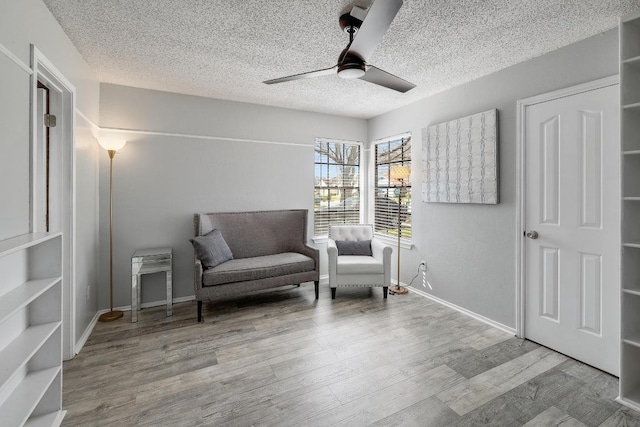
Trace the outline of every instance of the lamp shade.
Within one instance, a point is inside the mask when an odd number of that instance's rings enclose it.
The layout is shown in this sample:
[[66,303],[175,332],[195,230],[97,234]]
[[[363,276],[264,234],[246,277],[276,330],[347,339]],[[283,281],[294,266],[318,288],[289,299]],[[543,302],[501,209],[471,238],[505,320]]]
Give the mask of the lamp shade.
[[407,179],[410,175],[410,170],[408,166],[397,165],[392,167],[390,173],[392,179],[401,180]]
[[121,149],[125,146],[126,142],[126,140],[114,138],[99,138],[98,141],[101,147],[107,150],[117,151]]

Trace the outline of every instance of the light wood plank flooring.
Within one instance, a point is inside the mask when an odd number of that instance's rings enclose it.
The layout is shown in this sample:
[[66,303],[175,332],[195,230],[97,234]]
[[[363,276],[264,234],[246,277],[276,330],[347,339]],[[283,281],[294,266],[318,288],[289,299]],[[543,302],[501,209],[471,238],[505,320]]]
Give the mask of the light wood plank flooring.
[[640,415],[615,403],[618,379],[528,341],[523,341],[415,294],[382,298],[382,290],[365,288],[339,289],[336,300],[331,300],[329,289],[323,286],[319,301],[314,300],[313,284],[304,284],[299,288],[289,287],[249,296],[204,303],[204,324],[197,324],[195,302],[177,304],[172,317],[166,319],[164,307],[141,310],[138,323],[130,324],[130,312],[114,323],[98,323],[82,352],[64,365],[63,406],[68,412],[63,424],[70,426],[308,426],[464,426],[481,425],[504,426],[640,426]]

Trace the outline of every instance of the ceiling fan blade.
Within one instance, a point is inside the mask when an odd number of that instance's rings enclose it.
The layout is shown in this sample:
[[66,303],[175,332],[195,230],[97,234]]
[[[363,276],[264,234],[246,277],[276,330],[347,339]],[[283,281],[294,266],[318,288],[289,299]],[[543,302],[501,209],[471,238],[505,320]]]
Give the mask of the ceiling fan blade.
[[278,78],[265,81],[262,83],[268,84],[272,84],[285,82],[290,81],[311,78],[326,75],[333,74],[338,66],[336,65],[329,68],[308,72],[293,75],[285,77]]
[[367,71],[360,79],[394,90],[404,93],[415,87],[415,85],[394,75],[373,66],[367,66]]
[[367,62],[384,36],[403,3],[403,0],[375,0],[367,13],[365,18],[349,48],[349,53],[354,53],[361,57],[366,62]]

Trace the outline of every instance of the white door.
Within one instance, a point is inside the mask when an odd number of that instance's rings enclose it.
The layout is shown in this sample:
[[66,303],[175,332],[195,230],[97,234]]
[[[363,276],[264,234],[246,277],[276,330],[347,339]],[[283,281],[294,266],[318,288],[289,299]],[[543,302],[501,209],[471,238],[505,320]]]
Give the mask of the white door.
[[524,333],[527,338],[615,375],[619,374],[620,293],[620,193],[619,97],[618,84],[528,106],[525,113],[525,233],[525,275],[526,301]]

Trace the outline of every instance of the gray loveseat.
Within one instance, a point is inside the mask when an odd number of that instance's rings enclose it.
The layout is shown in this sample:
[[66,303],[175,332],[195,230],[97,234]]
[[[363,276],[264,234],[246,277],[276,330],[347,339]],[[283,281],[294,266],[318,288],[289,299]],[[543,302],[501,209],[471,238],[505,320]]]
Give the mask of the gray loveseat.
[[315,298],[318,299],[319,287],[319,251],[307,245],[307,210],[277,210],[271,211],[194,214],[195,236],[204,236],[219,229],[234,258],[206,270],[201,261],[196,258],[194,283],[197,308],[198,322],[202,322],[202,300],[217,297],[231,296],[253,291],[288,285],[298,285],[304,282],[315,281]]

